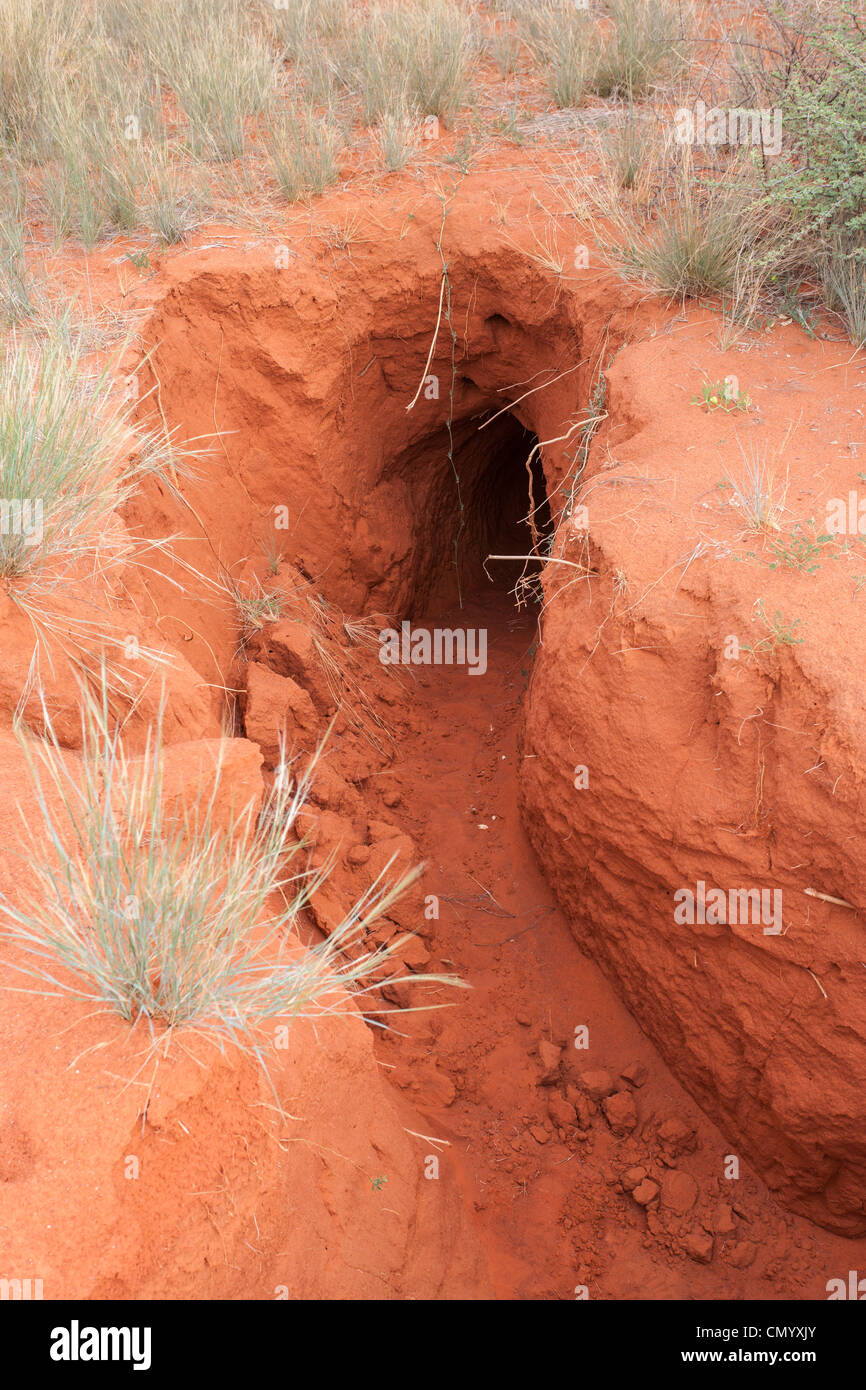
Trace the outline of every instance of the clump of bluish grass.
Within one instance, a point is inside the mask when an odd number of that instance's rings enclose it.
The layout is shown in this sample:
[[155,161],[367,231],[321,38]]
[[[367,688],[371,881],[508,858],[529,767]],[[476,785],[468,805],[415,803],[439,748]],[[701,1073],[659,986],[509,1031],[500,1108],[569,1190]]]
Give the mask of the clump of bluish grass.
[[178,464],[167,442],[138,430],[131,424],[130,405],[114,393],[108,369],[88,378],[83,371],[82,347],[74,343],[68,352],[62,334],[41,341],[23,340],[0,347],[0,503],[4,509],[0,529],[0,574],[11,597],[34,617],[50,593],[76,573],[101,574],[134,554],[137,542],[115,521],[114,512],[130,497],[147,474],[165,475]]
[[246,147],[246,127],[248,120],[262,113],[276,81],[278,62],[259,27],[251,23],[244,0],[183,0],[182,15],[173,0],[149,0],[138,18],[137,45],[147,66],[151,66],[174,93],[187,120],[190,144],[197,156],[217,161],[232,161],[242,156]]
[[328,114],[317,113],[313,107],[298,101],[270,109],[266,122],[265,139],[271,165],[282,195],[290,201],[321,192],[338,180],[337,159],[341,143],[341,136],[332,118]]
[[778,467],[768,460],[765,453],[752,444],[747,451],[738,439],[738,444],[742,458],[742,471],[737,475],[726,479],[732,491],[731,505],[742,510],[750,530],[778,532],[784,512],[789,480],[787,470],[782,481]]
[[629,102],[629,109],[625,119],[617,125],[611,133],[608,145],[609,156],[621,189],[637,193],[641,191],[646,174],[653,167],[653,145],[657,138],[655,124],[651,119],[647,121],[637,116]]
[[23,189],[15,167],[11,163],[0,168],[0,320],[12,326],[22,322],[32,313],[34,306],[26,260],[25,237],[25,198]]
[[866,239],[838,234],[829,240],[827,248],[820,261],[821,281],[825,301],[829,308],[841,315],[852,342],[859,348],[866,347]]
[[452,0],[421,0],[417,3],[374,7],[346,38],[336,66],[343,84],[359,94],[364,124],[373,125],[384,114],[406,103],[422,115],[434,115],[446,121],[453,117],[467,99],[470,79],[477,61],[478,44],[470,15]]
[[518,29],[537,62],[545,70],[552,97],[560,108],[576,107],[591,88],[598,57],[598,39],[596,27],[586,10],[557,0],[542,0],[539,4],[525,6],[517,11]]
[[143,153],[145,181],[141,199],[141,217],[144,224],[163,245],[173,245],[183,241],[200,223],[205,201],[197,181],[188,168],[184,169],[171,155],[166,145],[160,142]]
[[106,235],[134,230],[139,223],[139,192],[145,176],[146,149],[163,135],[157,108],[158,89],[152,79],[118,70],[116,51],[100,36],[82,60],[79,72],[59,74],[53,82],[44,109],[42,200],[57,240],[75,234],[88,250]]
[[317,47],[334,39],[351,26],[353,18],[351,0],[292,0],[278,8],[271,0],[262,0],[261,13],[266,29],[274,38],[279,46],[281,60],[289,62],[301,61]]
[[[349,1011],[377,986],[371,978],[400,946],[367,947],[367,930],[418,875],[409,873],[386,885],[385,870],[324,942],[302,951],[292,932],[299,912],[327,876],[328,867],[313,874],[304,868],[304,848],[294,824],[305,802],[314,764],[299,775],[285,760],[260,813],[251,801],[232,802],[220,756],[202,776],[200,790],[181,806],[168,797],[160,719],[150,731],[143,754],[128,756],[104,690],[84,699],[81,761],[70,759],[51,736],[38,742],[21,737],[40,814],[27,829],[31,874],[15,897],[0,896],[0,910],[9,937],[28,954],[24,961],[6,964],[31,983],[25,989],[48,996],[68,995],[110,1008],[132,1025],[142,1018],[154,1033],[181,1027],[196,1029],[220,1044],[232,1042],[254,1053],[266,1068],[261,1029],[266,1020]],[[413,982],[456,985],[453,976],[413,975]]]
[[517,32],[536,62],[546,74],[550,92],[558,107],[565,108],[577,106],[590,88],[592,74],[597,58],[597,30],[586,10],[561,0],[539,0],[537,4],[523,3],[512,6],[517,25]]
[[735,175],[712,177],[702,183],[682,180],[674,193],[663,202],[655,221],[626,248],[634,269],[663,289],[678,296],[697,296],[708,293],[732,293],[742,259],[753,251],[766,224],[754,184]]
[[627,275],[678,297],[716,294],[753,299],[755,285],[767,279],[775,265],[784,219],[766,203],[755,166],[746,154],[730,160],[722,169],[697,173],[689,146],[674,146],[669,134],[646,146],[644,165],[631,191],[623,189],[616,156],[599,140],[599,174],[587,178],[578,164],[570,176],[559,177],[556,187],[568,211],[589,224],[606,259]]
[[417,114],[404,102],[385,112],[380,116],[376,129],[376,135],[383,162],[389,171],[396,171],[404,168],[418,148],[417,121]]
[[683,18],[685,9],[667,0],[610,0],[609,10],[613,28],[601,44],[592,82],[594,90],[603,97],[621,92],[635,98],[644,97],[657,83],[670,79],[682,64]]
[[507,31],[497,31],[485,37],[483,46],[484,52],[488,55],[502,77],[511,77],[518,71],[522,49],[522,44],[519,37]]
[[[594,55],[581,32],[584,26],[578,18],[572,31],[563,36],[563,40],[549,60],[549,83],[551,94],[557,106],[566,109],[578,106],[591,86],[594,63]],[[583,13],[577,12],[578,17]]]
[[19,157],[30,158],[42,150],[44,144],[46,104],[53,84],[84,49],[88,23],[83,7],[70,8],[63,0],[0,0],[0,142],[15,150]]

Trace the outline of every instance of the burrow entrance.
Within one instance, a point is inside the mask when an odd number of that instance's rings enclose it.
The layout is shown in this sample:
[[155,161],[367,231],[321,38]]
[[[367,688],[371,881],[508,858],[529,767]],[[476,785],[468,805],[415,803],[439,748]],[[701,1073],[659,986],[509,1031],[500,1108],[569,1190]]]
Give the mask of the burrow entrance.
[[[172,576],[183,584],[183,595],[154,581],[158,602],[186,623],[184,655],[209,682],[227,677],[237,645],[237,621],[230,596],[215,610],[212,582],[221,583],[226,571],[243,583],[266,586],[281,560],[297,563],[330,603],[352,618],[372,613],[415,620],[443,613],[480,594],[506,597],[520,579],[538,573],[539,561],[487,560],[489,555],[526,556],[547,551],[575,468],[575,432],[597,368],[593,336],[567,302],[551,300],[549,284],[504,254],[480,273],[467,265],[453,303],[454,351],[446,325],[440,322],[431,357],[431,330],[436,326],[441,272],[422,280],[414,266],[412,295],[368,293],[376,274],[360,279],[353,269],[332,308],[322,305],[320,290],[293,283],[289,293],[268,264],[193,276],[168,295],[147,326],[140,386],[144,407],[177,432],[178,442],[205,439],[208,451],[198,479],[184,482],[186,507],[165,494],[152,498],[164,530],[186,537],[176,546],[188,565]],[[196,571],[211,583],[196,587]]]
[[536,435],[508,412],[464,419],[440,428],[392,460],[393,475],[410,479],[422,539],[415,553],[405,610],[400,616],[415,619],[496,594],[505,599],[522,578],[523,592],[540,570],[544,553],[552,538],[552,524],[541,453]]
[[[187,536],[179,590],[153,579],[150,590],[185,642],[183,654],[216,691],[234,678],[239,622],[229,594],[221,606],[189,576],[198,568],[213,583],[225,569],[243,583],[268,586],[289,564],[327,604],[344,646],[352,619],[373,613],[426,621],[488,596],[511,616],[519,562],[484,563],[488,554],[529,555],[529,481],[542,550],[574,480],[576,431],[593,387],[605,329],[599,308],[556,297],[520,256],[453,265],[455,338],[429,343],[440,300],[441,266],[426,241],[405,253],[400,292],[382,291],[400,279],[385,257],[359,277],[356,265],[323,288],[317,273],[276,284],[272,265],[225,265],[177,284],[154,314],[145,338],[154,397],[181,441],[217,434],[200,482],[183,483],[188,510],[164,492],[144,500],[149,528]],[[395,709],[399,736],[345,734],[317,809],[322,853],[340,849],[336,888],[354,899],[388,858],[392,831],[433,867],[424,887],[439,898],[442,915],[429,929],[416,902],[399,926],[424,932],[415,967],[460,972],[480,986],[462,1008],[412,1020],[407,1052],[382,1061],[426,1119],[406,1123],[468,1155],[463,1189],[486,1234],[503,1296],[550,1296],[606,1270],[602,1297],[695,1297],[663,1252],[669,1231],[648,1235],[629,1198],[611,1191],[610,1169],[668,1171],[655,1137],[624,1140],[583,1093],[568,1084],[560,1058],[578,1020],[592,1018],[600,1066],[647,1078],[641,1106],[656,1105],[683,1138],[691,1177],[710,1192],[714,1137],[606,981],[579,952],[527,842],[517,809],[521,704],[526,682],[527,633],[505,621],[491,681],[442,681],[434,670],[422,673],[410,699],[384,695],[385,721]],[[285,679],[302,686],[297,725],[313,747],[340,702],[299,641],[306,623],[291,619],[274,663],[267,636],[246,651],[245,683],[257,668],[257,720],[246,731],[265,751]],[[760,1296],[758,1280],[712,1266],[701,1289],[708,1296]],[[376,698],[378,661],[367,649],[367,666],[354,672],[353,699]],[[772,1212],[757,1185],[749,1219],[759,1228]],[[582,1163],[563,1145],[577,1123],[584,1141]],[[609,1247],[629,1242],[619,1273],[610,1274]],[[428,371],[441,388],[407,406]]]

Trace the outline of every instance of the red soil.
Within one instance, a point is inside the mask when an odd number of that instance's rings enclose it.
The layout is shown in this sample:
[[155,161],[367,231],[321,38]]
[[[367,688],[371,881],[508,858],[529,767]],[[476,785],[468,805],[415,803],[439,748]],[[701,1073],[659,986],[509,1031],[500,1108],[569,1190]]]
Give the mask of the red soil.
[[[2,1121],[14,1162],[0,1186],[0,1230],[9,1273],[46,1278],[46,1296],[243,1297],[371,1297],[668,1298],[822,1298],[827,1280],[866,1263],[866,1015],[861,914],[804,894],[805,887],[864,904],[860,819],[864,741],[857,559],[836,545],[816,572],[769,567],[768,541],[752,536],[717,484],[743,467],[737,441],[781,449],[789,518],[822,517],[826,500],[856,487],[862,420],[863,356],[785,325],[723,353],[712,309],[674,312],[596,268],[559,280],[531,260],[532,170],[473,173],[449,204],[443,241],[452,290],[454,455],[465,493],[464,608],[457,609],[451,546],[457,512],[448,436],[452,358],[447,324],[425,368],[439,303],[441,203],[400,178],[347,254],[283,228],[289,268],[275,267],[273,238],[249,245],[211,228],[222,248],[177,253],[133,302],[150,307],[141,377],[183,439],[222,431],[183,505],[155,485],[127,510],[127,525],[186,538],[176,547],[203,576],[267,576],[263,537],[284,545],[277,581],[301,595],[315,591],[349,616],[385,612],[433,626],[486,627],[490,645],[488,673],[421,666],[399,681],[367,650],[297,611],[259,633],[240,658],[233,606],[177,565],[185,593],[147,573],[125,573],[114,620],[140,623],[176,653],[177,758],[192,757],[187,740],[214,738],[227,686],[239,726],[272,768],[284,719],[297,751],[312,751],[338,704],[311,644],[313,634],[366,698],[366,730],[340,712],[308,813],[316,862],[335,849],[339,863],[313,914],[324,931],[390,859],[428,862],[425,878],[376,934],[420,933],[404,955],[410,970],[453,969],[473,987],[456,995],[384,981],[386,1001],[452,1002],[451,1008],[396,1017],[394,1034],[374,1037],[358,1018],[297,1025],[277,1083],[290,1122],[282,1126],[251,1063],[217,1058],[198,1042],[141,1076],[124,1026],[63,1001],[0,996],[0,1035],[10,1067]],[[525,448],[507,418],[478,435],[478,424],[502,406],[542,441],[546,490],[556,513],[599,367],[609,390],[584,477],[590,539],[562,527],[547,571],[541,645],[535,606],[519,614],[506,593],[520,566],[480,569],[483,555],[525,549]],[[671,894],[702,879],[728,887],[782,885],[786,935],[675,924]],[[803,633],[804,643],[724,660],[726,636],[758,646],[757,599]],[[759,408],[744,417],[705,413],[690,397],[732,371]],[[440,377],[440,396],[405,410],[426,370]],[[0,764],[10,801],[22,778],[10,744]],[[507,200],[527,253],[503,232],[496,204]],[[322,223],[358,206],[336,195],[316,208]],[[290,530],[273,532],[274,507],[289,507]],[[6,705],[19,696],[22,673],[7,675]],[[123,1177],[128,1154],[142,1160],[139,1180]],[[739,1180],[725,1178],[726,1155],[741,1157]],[[575,766],[588,766],[590,790],[574,788]],[[57,707],[70,708],[70,687],[57,677]],[[585,239],[563,222],[562,248]],[[439,896],[439,919],[423,914],[429,894]],[[3,887],[21,872],[6,858]]]

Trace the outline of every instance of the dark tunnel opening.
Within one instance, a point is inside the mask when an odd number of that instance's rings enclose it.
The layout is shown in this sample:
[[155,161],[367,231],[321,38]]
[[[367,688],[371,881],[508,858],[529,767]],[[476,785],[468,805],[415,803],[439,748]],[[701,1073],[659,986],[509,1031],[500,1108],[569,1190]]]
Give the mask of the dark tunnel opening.
[[[507,599],[523,576],[524,580],[538,574],[549,545],[553,525],[537,437],[508,411],[485,418],[476,416],[455,421],[451,430],[440,429],[397,461],[397,469],[412,479],[415,534],[411,587],[404,616],[428,616],[453,605],[498,594]],[[531,511],[535,527],[535,548],[529,516]]]
[[[552,532],[552,519],[537,436],[525,427],[510,413],[502,417],[491,454],[475,485],[471,506],[479,530],[482,550],[481,570],[469,592],[488,591],[491,586],[505,593],[511,593],[521,575],[526,579],[534,577],[541,569]],[[500,556],[519,557],[507,559],[491,558]]]

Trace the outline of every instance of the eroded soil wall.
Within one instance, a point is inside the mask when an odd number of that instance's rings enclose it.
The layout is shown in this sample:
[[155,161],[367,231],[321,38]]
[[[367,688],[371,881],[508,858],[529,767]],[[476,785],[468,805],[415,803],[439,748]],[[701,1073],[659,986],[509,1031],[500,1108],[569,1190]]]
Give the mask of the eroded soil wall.
[[[541,641],[528,698],[521,767],[522,815],[544,871],[584,948],[597,959],[676,1075],[785,1202],[841,1233],[866,1231],[866,1022],[861,805],[866,732],[858,688],[866,647],[846,561],[819,573],[768,562],[718,489],[738,447],[734,430],[694,408],[690,389],[735,367],[759,396],[761,440],[781,440],[790,416],[791,355],[781,343],[747,360],[717,343],[717,321],[697,309],[670,332],[670,315],[602,274],[559,280],[503,240],[468,199],[448,219],[450,315],[428,360],[443,274],[434,213],[419,215],[394,244],[358,246],[351,257],[277,267],[271,250],[176,260],[147,329],[154,385],[166,420],[188,438],[221,431],[206,462],[206,482],[187,489],[196,525],[169,495],[147,497],[130,518],[186,531],[186,560],[212,577],[260,552],[266,535],[345,612],[430,616],[459,599],[453,547],[459,529],[460,563],[474,586],[484,550],[505,540],[496,521],[495,451],[517,456],[511,424],[491,424],[495,447],[479,444],[478,428],[503,407],[542,443],[547,492],[559,529],[545,580]],[[824,446],[828,405],[851,419],[859,383],[838,353],[797,339],[798,373],[822,370],[822,394],[797,396],[801,427],[786,455],[790,515],[814,510],[816,457],[824,490],[848,487],[852,456]],[[676,923],[674,894],[701,881],[722,888],[782,889],[782,931],[768,936],[760,924]],[[204,675],[230,668],[238,644],[230,603],[220,610],[186,578],[189,598],[164,597],[187,642],[183,656]],[[600,368],[606,380],[604,414],[575,500],[576,447]],[[801,646],[767,645],[755,613],[799,613]],[[588,506],[589,531],[569,521],[570,498]],[[725,659],[725,639],[740,634],[742,659]],[[588,787],[575,787],[576,767],[588,769]],[[289,520],[274,532],[276,508]]]

